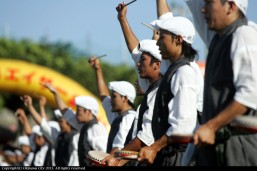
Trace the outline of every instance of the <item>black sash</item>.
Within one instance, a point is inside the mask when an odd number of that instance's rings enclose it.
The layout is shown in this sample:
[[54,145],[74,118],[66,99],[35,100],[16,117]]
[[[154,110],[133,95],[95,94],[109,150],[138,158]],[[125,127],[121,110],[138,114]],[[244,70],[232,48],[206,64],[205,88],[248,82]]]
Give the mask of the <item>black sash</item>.
[[145,93],[141,103],[140,106],[138,117],[137,130],[138,133],[141,129],[142,131],[142,122],[143,116],[146,110],[148,110],[148,108],[149,108],[147,103],[148,95],[151,92],[156,88],[158,87],[162,79],[162,76],[159,76],[161,77],[150,85]]
[[74,135],[78,132],[75,130],[73,130],[69,133],[65,133],[63,132],[59,134],[57,141],[57,146],[55,158],[55,162],[56,166],[68,166],[68,165],[72,151],[73,151],[73,139]]
[[171,64],[166,72],[163,77],[156,95],[156,97],[153,115],[152,124],[152,129],[155,140],[158,140],[161,136],[165,134],[165,133],[169,127],[168,119],[169,113],[168,104],[169,102],[174,96],[170,90],[170,82],[172,78],[172,77],[179,67],[180,67],[187,64],[189,65],[189,60],[185,58],[182,58]]
[[82,166],[89,166],[90,164],[90,163],[86,158],[86,156],[90,150],[94,150],[93,149],[88,143],[87,141],[88,133],[87,135],[87,130],[93,126],[93,125],[98,123],[97,119],[95,118],[85,124],[84,125],[80,132],[80,135],[78,145],[78,149],[79,165]]

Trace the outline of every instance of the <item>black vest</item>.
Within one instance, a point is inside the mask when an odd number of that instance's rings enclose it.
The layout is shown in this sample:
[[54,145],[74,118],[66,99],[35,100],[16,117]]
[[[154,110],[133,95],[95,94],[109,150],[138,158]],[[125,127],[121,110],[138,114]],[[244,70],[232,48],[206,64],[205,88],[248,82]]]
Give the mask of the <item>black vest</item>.
[[56,166],[68,166],[68,165],[72,151],[73,151],[73,139],[74,135],[78,132],[75,130],[73,130],[69,133],[63,133],[63,132],[59,134],[57,141],[57,147],[55,157],[55,162]]
[[[45,157],[43,166],[53,166],[52,161],[52,145],[49,144],[47,145],[48,147]],[[36,147],[36,149],[34,153],[33,160],[32,158],[31,166],[35,166],[34,162],[35,160],[36,154],[40,151],[41,147]]]
[[236,91],[233,81],[234,75],[233,73],[232,62],[230,58],[231,54],[231,47],[233,36],[233,34],[239,26],[247,24],[247,19],[242,19],[238,20],[226,29],[220,36],[216,34],[211,43],[209,49],[208,57],[207,57],[205,73],[204,92],[203,120],[203,124],[204,123],[216,116],[219,112],[223,110],[233,99]]
[[97,119],[95,118],[90,121],[86,123],[85,123],[80,132],[80,135],[78,145],[78,149],[79,165],[82,166],[89,166],[90,164],[90,163],[86,158],[86,156],[90,150],[93,150],[93,148],[88,144],[87,139],[88,135],[87,130],[93,126],[93,125],[98,123]]
[[145,93],[141,103],[140,105],[138,117],[137,130],[138,133],[141,129],[142,131],[143,114],[144,116],[145,111],[149,109],[149,107],[147,103],[148,94],[154,90],[155,88],[159,87],[159,85],[162,79],[162,76],[160,76],[160,78],[150,85]]
[[154,109],[152,123],[152,129],[155,140],[157,140],[162,136],[163,136],[169,127],[168,119],[169,113],[168,104],[169,102],[174,96],[170,90],[170,84],[172,77],[179,67],[183,66],[184,65],[189,65],[190,60],[183,58],[182,58],[171,64],[166,72],[163,77],[158,90],[157,91]]
[[[126,111],[124,112],[120,115],[115,118],[111,125],[111,127],[108,138],[107,149],[107,153],[109,153],[113,148],[113,142],[116,135],[120,128],[120,126],[119,128],[121,122],[122,122],[123,117],[128,114],[129,114],[129,111]],[[132,125],[127,135],[126,140],[124,146],[130,142],[132,140],[133,126],[134,120],[132,124]]]

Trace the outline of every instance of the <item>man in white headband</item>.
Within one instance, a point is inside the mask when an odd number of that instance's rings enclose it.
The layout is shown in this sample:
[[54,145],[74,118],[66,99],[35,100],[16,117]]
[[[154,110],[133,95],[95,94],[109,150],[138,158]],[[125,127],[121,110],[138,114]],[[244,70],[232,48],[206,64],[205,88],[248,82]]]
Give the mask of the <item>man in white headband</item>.
[[[41,122],[39,119],[39,123],[41,127],[42,131],[44,135],[52,145],[55,149],[55,165],[58,166],[79,166],[78,153],[78,148],[79,130],[79,126],[74,113],[67,113],[64,115],[62,115],[60,110],[56,109],[55,111],[54,109],[54,114],[57,119],[58,122],[54,121],[46,121],[46,119],[42,117],[42,118]],[[53,133],[52,129],[49,127],[55,127],[57,131]],[[32,113],[32,115],[37,115],[37,113]]]
[[[113,154],[116,151],[123,148],[127,144],[131,141],[132,137],[134,120],[136,115],[136,111],[134,109],[134,100],[136,96],[136,91],[133,85],[126,81],[113,81],[109,83],[108,88],[105,82],[100,63],[99,59],[93,57],[88,60],[89,63],[95,71],[96,75],[98,90],[101,101],[102,99],[102,104],[106,113],[106,115],[111,127],[108,138],[107,149],[107,153]],[[109,91],[108,89],[109,86]]]
[[[127,45],[128,49],[132,55],[132,58],[134,61],[138,77],[138,81],[140,86],[145,93],[142,101],[138,110],[138,122],[135,126],[135,130],[134,134],[137,136],[129,143],[121,150],[132,150],[137,151],[144,145],[151,145],[154,141],[153,134],[152,136],[151,122],[153,111],[153,106],[157,89],[162,77],[160,73],[160,69],[162,57],[156,40],[144,39],[146,40],[139,41],[132,31],[126,18],[127,8],[124,3],[117,5],[116,9],[118,13],[118,19],[120,23]],[[127,163],[123,160],[118,160],[111,156],[108,156],[105,160],[107,161],[108,165],[113,166],[123,165],[126,163],[127,166],[135,164],[131,162]]]
[[1,167],[4,166],[15,166],[17,163],[16,155],[15,150],[16,149],[12,146],[8,144],[7,144],[3,147],[2,151],[3,149],[3,159],[4,160],[0,161],[0,165]]
[[199,34],[209,49],[206,61],[205,76],[204,99],[202,123],[200,127],[195,131],[194,138],[194,143],[199,149],[197,155],[196,165],[203,166],[257,166],[257,138],[256,134],[249,134],[236,131],[229,127],[229,124],[235,117],[243,115],[256,115],[257,105],[257,93],[256,89],[257,85],[257,60],[256,56],[257,50],[257,30],[249,24],[246,16],[247,12],[248,0],[214,0],[210,1],[192,0],[186,0],[187,4],[193,15],[194,21]]
[[18,137],[18,144],[21,150],[25,157],[23,161],[23,166],[30,166],[31,164],[32,158],[33,160],[33,154],[34,156],[32,149],[32,144],[27,135],[22,135]]
[[[186,145],[182,143],[172,144],[173,140],[171,135],[176,134],[192,134],[197,123],[198,97],[199,94],[202,90],[201,75],[196,71],[194,60],[197,55],[197,51],[191,46],[194,40],[195,32],[194,26],[190,20],[184,17],[176,16],[169,16],[157,21],[155,25],[160,32],[160,37],[158,40],[157,44],[160,48],[162,58],[169,61],[170,65],[168,69],[165,73],[157,91],[157,93],[153,111],[152,129],[155,142],[149,146],[140,148],[138,160],[141,161],[145,161],[156,166],[179,166],[181,165],[180,161],[184,153]],[[161,7],[165,9],[166,13],[170,12],[169,8],[165,1],[157,0],[157,11],[158,17],[164,14]]]
[[[95,150],[105,152],[106,150],[107,140],[108,134],[106,129],[102,123],[97,120],[98,113],[99,107],[97,100],[93,97],[89,96],[75,96],[76,113],[65,104],[56,88],[52,84],[48,83],[42,83],[43,86],[49,89],[54,96],[55,100],[64,120],[65,120],[75,129],[79,130],[79,137],[75,136],[71,142],[75,142],[74,146],[76,151],[71,153],[71,157],[78,157],[76,158],[70,158],[70,161],[78,160],[77,166],[88,166],[92,164],[86,159],[89,150]],[[58,150],[62,152],[62,147]],[[71,162],[68,163],[71,164]]]

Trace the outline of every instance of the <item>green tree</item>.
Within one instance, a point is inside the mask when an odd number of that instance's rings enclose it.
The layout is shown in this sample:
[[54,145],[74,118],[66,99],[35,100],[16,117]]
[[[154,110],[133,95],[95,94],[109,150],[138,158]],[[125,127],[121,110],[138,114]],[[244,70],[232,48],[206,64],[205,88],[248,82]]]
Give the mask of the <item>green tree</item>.
[[[16,40],[12,40],[4,38],[0,38],[0,58],[17,59],[48,67],[55,70],[72,79],[78,82],[88,90],[97,96],[98,93],[97,90],[95,77],[93,69],[88,64],[89,55],[80,52],[69,43],[61,42],[49,43],[44,37],[38,44],[28,39]],[[134,83],[137,77],[134,67],[123,65],[112,65],[106,62],[102,62],[102,68],[104,73],[105,79],[107,83],[111,81],[118,80],[125,80]],[[9,94],[1,91],[0,98],[0,109],[5,106],[13,110],[16,110],[16,108],[19,104],[19,98],[14,94]],[[138,98],[135,103],[137,107],[140,101],[140,98]],[[11,105],[14,101],[16,105]]]

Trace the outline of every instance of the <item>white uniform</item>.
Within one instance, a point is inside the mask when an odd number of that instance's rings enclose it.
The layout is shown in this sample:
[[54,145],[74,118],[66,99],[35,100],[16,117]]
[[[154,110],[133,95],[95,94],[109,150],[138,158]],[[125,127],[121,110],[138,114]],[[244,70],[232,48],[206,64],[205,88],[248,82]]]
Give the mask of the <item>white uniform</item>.
[[[48,140],[48,141],[52,143],[53,147],[56,147],[57,145],[57,139],[60,133],[60,130],[56,129],[52,129],[46,120],[47,119],[42,119],[41,126],[40,124],[42,132],[44,135]],[[73,136],[72,147],[73,147],[72,150],[70,158],[67,166],[79,166],[78,153],[78,148],[79,132]]]
[[[108,133],[104,125],[100,122],[97,122],[99,123],[93,125],[92,127],[87,130],[87,134],[88,134],[87,140],[90,146],[95,150],[101,151],[105,152],[106,150],[107,143]],[[80,133],[82,126],[83,128],[83,124],[79,123],[78,122],[79,127],[78,125],[79,130],[78,130]],[[65,112],[72,112],[74,115],[74,111],[70,109],[69,109]],[[74,119],[76,119],[76,117],[72,118]],[[75,120],[73,121],[76,122]]]
[[[169,104],[169,109],[170,113],[168,122],[172,125],[167,132],[167,136],[174,132],[179,133],[191,133],[194,129],[196,121],[196,111],[202,112],[203,98],[203,78],[199,66],[195,62],[191,62],[190,66],[184,66],[177,70],[182,70],[189,73],[191,75],[185,74],[189,76],[188,80],[191,76],[195,79],[190,82],[189,83],[187,79],[181,80],[181,78],[176,76],[177,74],[175,73],[171,82],[171,92],[177,95]],[[149,94],[148,100],[148,105],[149,109],[145,113],[143,116],[143,121],[142,130],[137,134],[138,138],[148,145],[151,145],[154,141],[152,130],[152,123],[153,109],[155,101],[156,91],[157,93],[158,88],[157,88]],[[139,60],[141,56],[141,52],[136,47],[132,52],[132,57],[136,65]],[[149,80],[140,78],[138,73],[138,80],[141,87],[146,91],[150,84]],[[169,60],[162,60],[162,75],[166,72],[170,64]],[[178,107],[182,99],[189,99],[187,101],[183,100],[183,104],[189,106],[188,108]],[[179,126],[177,120],[181,119],[185,119],[185,124]],[[181,86],[176,82],[183,81],[183,83],[189,86]],[[198,110],[191,110],[196,106]],[[195,118],[190,119],[191,116],[195,116]],[[193,98],[197,95],[197,99],[193,99]],[[186,90],[184,93],[182,88]],[[180,90],[182,90],[182,94],[181,95]],[[187,94],[185,93],[191,93],[191,95]],[[187,97],[193,97],[190,99]],[[172,102],[176,100],[176,103]],[[194,102],[196,100],[196,105]],[[177,113],[180,112],[180,115]],[[185,116],[182,114],[185,113]]]
[[[116,148],[122,149],[123,148],[128,134],[131,128],[132,126],[133,128],[133,122],[136,116],[136,111],[132,110],[128,110],[129,113],[125,115],[120,123],[119,129],[116,135],[115,136],[112,146],[113,148],[118,147]],[[112,112],[111,100],[109,96],[107,98],[106,96],[102,102],[102,104],[106,113],[107,118],[110,125],[111,125],[113,121],[118,115],[118,113],[116,112]]]
[[[230,56],[232,63],[234,78],[234,84],[236,87],[236,93],[233,99],[246,106],[253,109],[257,109],[257,90],[256,92],[257,80],[256,76],[257,70],[257,60],[256,56],[257,52],[257,27],[255,23],[249,22],[248,26],[244,25],[239,28],[233,33],[233,37],[231,49],[231,56]],[[193,14],[195,26],[199,34],[205,43],[208,48],[211,41],[215,33],[215,32],[209,30],[204,18],[204,16],[201,12],[201,9],[204,5],[204,1],[186,0],[187,4]]]

